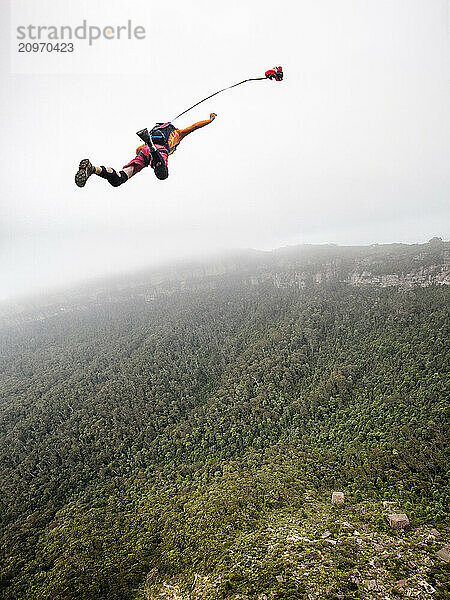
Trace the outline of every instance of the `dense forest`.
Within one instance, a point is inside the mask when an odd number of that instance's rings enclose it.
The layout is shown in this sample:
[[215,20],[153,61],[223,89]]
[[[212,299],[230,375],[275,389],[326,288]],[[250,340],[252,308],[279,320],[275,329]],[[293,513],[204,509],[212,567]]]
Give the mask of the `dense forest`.
[[[449,288],[445,285],[399,287],[359,286],[328,277],[312,279],[299,285],[280,285],[279,262],[269,278],[271,265],[250,259],[261,278],[239,277],[239,266],[208,276],[208,285],[179,285],[154,295],[118,294],[114,302],[97,302],[45,314],[34,309],[19,319],[3,319],[0,332],[1,597],[7,600],[81,599],[134,600],[151,597],[154,582],[221,572],[220,584],[204,593],[203,598],[256,598],[272,589],[267,598],[308,598],[303,583],[279,583],[268,563],[251,585],[233,576],[237,541],[256,534],[274,511],[298,511],[306,517],[311,497],[319,503],[335,489],[344,491],[351,504],[394,499],[402,504],[414,527],[441,525],[449,516],[448,458]],[[342,580],[339,594],[322,591],[322,598],[366,598]],[[436,565],[432,577],[440,598],[446,597],[444,566]],[[282,260],[288,274],[299,268],[294,252],[285,252]],[[387,527],[382,518],[373,525],[384,531]],[[397,272],[394,259],[387,272]],[[409,257],[401,257],[402,273]],[[426,269],[434,265],[425,255]]]

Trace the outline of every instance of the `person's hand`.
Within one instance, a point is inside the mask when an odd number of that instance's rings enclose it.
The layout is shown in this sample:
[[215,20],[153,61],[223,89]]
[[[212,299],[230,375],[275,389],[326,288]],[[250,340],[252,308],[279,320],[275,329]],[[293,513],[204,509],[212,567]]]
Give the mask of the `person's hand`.
[[217,114],[215,113],[211,113],[210,115],[210,119],[213,120],[217,117]]

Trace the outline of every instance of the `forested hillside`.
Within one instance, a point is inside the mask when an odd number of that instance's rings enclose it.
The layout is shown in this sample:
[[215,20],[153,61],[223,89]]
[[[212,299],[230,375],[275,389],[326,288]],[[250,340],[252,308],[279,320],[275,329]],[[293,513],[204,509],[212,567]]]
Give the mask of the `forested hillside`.
[[[199,598],[308,598],[307,578],[277,577],[272,562],[250,576],[243,566],[253,548],[262,547],[267,526],[272,532],[301,517],[306,528],[323,510],[330,528],[333,520],[321,504],[335,488],[346,492],[348,516],[366,506],[374,531],[390,536],[384,515],[377,517],[376,503],[394,498],[411,517],[411,537],[420,527],[443,526],[449,515],[448,458],[449,288],[444,284],[447,244],[439,243],[407,250],[390,247],[385,274],[401,277],[410,272],[433,273],[441,279],[390,287],[379,281],[357,285],[350,275],[365,265],[383,275],[383,250],[373,249],[336,258],[332,248],[315,260],[311,248],[305,262],[293,251],[269,259],[253,255],[233,259],[233,267],[210,267],[207,274],[175,275],[152,282],[106,287],[86,301],[65,299],[61,309],[52,302],[17,312],[4,312],[0,334],[1,597],[7,600],[30,599],[140,599],[156,597],[162,581],[186,582],[215,576]],[[356,565],[357,542],[342,555],[333,585],[319,584],[317,598],[387,597],[365,594],[347,573]],[[445,563],[426,558],[422,578],[435,586],[434,598],[447,598]],[[318,264],[326,262],[335,276],[316,277]]]

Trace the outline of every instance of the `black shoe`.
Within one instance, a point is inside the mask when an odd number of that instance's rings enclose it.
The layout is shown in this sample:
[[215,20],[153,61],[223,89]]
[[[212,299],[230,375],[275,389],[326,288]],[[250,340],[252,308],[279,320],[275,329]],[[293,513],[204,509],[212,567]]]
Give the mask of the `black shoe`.
[[167,179],[169,175],[167,166],[163,159],[160,159],[160,161],[156,163],[153,167],[154,172],[156,176],[159,180],[163,180]]
[[151,142],[151,140],[149,132],[147,128],[144,128],[136,133],[145,144],[149,145]]
[[168,168],[166,162],[164,161],[163,154],[167,155],[167,151],[163,149],[159,150],[154,147],[150,147],[151,159],[151,165],[157,178],[161,180],[167,179],[168,175]]
[[75,176],[75,182],[78,187],[84,187],[88,178],[94,173],[94,169],[89,159],[82,159],[79,165],[79,169]]

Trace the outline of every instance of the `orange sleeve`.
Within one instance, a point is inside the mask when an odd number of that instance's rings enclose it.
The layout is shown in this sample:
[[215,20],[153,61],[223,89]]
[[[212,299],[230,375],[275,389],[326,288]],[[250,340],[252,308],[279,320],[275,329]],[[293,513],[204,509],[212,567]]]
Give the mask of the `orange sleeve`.
[[203,127],[209,124],[214,120],[212,119],[208,119],[196,123],[184,129],[180,129],[179,131],[180,141],[185,137],[194,131]]

